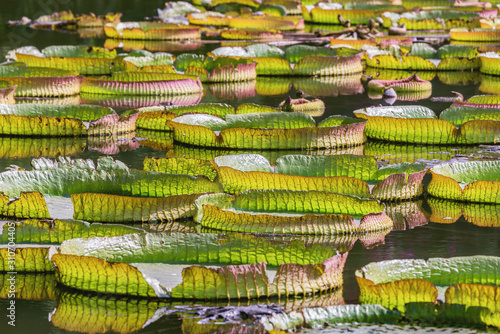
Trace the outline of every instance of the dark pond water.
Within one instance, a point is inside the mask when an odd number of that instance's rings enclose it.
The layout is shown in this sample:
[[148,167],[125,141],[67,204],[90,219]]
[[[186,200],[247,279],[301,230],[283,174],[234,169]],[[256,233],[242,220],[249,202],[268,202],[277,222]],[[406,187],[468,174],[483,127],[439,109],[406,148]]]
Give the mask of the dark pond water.
[[[35,300],[18,299],[15,331],[6,324],[5,314],[8,300],[0,300],[0,333],[58,333],[74,331],[99,332],[137,329],[142,333],[206,333],[232,331],[231,327],[196,326],[196,322],[188,318],[182,319],[176,314],[161,317],[144,328],[140,329],[162,307],[170,308],[184,303],[178,302],[174,305],[160,305],[134,300],[122,300],[78,293],[56,286],[52,274],[20,277],[38,292]],[[500,255],[500,228],[477,226],[461,217],[455,222],[448,224],[433,223],[431,216],[433,204],[425,199],[414,204],[411,213],[420,226],[405,226],[404,221],[399,221],[397,229],[382,237],[360,240],[344,238],[317,241],[349,252],[344,273],[345,284],[341,290],[312,298],[293,300],[268,300],[258,302],[275,302],[291,309],[304,305],[317,305],[326,306],[341,303],[357,303],[359,291],[354,274],[355,270],[371,262],[389,259],[441,257],[473,255]],[[163,7],[164,1],[150,0],[88,0],[84,1],[2,0],[0,4],[0,58],[9,50],[24,45],[34,45],[41,48],[51,45],[105,45],[105,38],[83,38],[76,34],[47,31],[35,31],[22,27],[8,28],[4,22],[11,19],[19,19],[23,16],[31,17],[64,9],[71,9],[75,13],[86,13],[90,11],[99,14],[115,11],[123,12],[123,20],[136,20],[155,15],[156,8]],[[352,111],[359,108],[377,104],[382,101],[370,99],[366,92],[366,84],[359,76],[346,84],[329,79],[321,85],[314,81],[300,80],[290,81],[284,78],[261,78],[250,86],[229,84],[210,88],[201,102],[224,102],[235,106],[248,102],[275,106],[298,89],[309,90],[326,102],[326,112],[318,120],[334,114],[353,116]],[[162,143],[171,154],[208,154],[202,150],[192,150],[173,144],[171,138],[163,138],[159,134],[137,133],[138,137],[150,138],[132,147],[127,141],[119,142],[113,157],[134,168],[141,168],[144,156],[165,157],[165,149],[160,150],[150,142]],[[376,158],[398,162],[419,159],[451,159],[454,147],[411,147],[390,145],[371,142],[345,153],[362,152],[374,155],[385,154]],[[433,91],[432,96],[451,96],[450,91],[458,91],[467,98],[480,93],[481,76],[467,73],[456,73],[449,76],[440,74],[432,77]],[[2,154],[0,161],[0,170],[12,164],[29,169],[31,159],[40,154],[27,154],[21,157],[8,153],[7,146],[26,145],[51,146],[55,143],[39,141],[16,142],[0,137]],[[99,144],[83,142],[69,144],[79,148],[70,152],[73,158],[96,158],[105,154],[98,150]],[[438,114],[450,104],[420,100],[418,104],[428,106]],[[485,148],[460,148],[458,152],[471,153],[489,154]],[[196,52],[204,53],[220,45],[213,43],[201,46]],[[461,79],[461,84],[447,84],[452,76]],[[490,211],[493,217],[498,217],[499,208],[493,207]],[[274,152],[265,156],[275,156],[289,152]],[[500,221],[492,220],[495,225],[500,226]],[[399,101],[395,104],[412,104]],[[278,91],[277,84],[282,93],[272,93]],[[172,53],[180,53],[173,48]],[[312,83],[317,88],[311,89]]]

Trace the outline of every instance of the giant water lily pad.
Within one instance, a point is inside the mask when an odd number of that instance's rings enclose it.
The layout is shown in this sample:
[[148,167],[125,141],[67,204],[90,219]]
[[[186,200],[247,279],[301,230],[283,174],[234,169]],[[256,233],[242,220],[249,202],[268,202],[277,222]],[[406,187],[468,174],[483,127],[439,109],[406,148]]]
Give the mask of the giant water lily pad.
[[[272,167],[264,157],[250,154],[220,157],[215,158],[216,169],[221,183],[227,193],[238,193],[247,189],[276,189],[329,191],[363,197],[371,197],[382,200],[394,200],[409,199],[423,194],[422,180],[426,172],[424,164],[396,164],[379,168],[374,157],[350,155],[318,156],[294,155],[287,155],[279,157],[276,162],[276,167]],[[368,190],[368,182],[372,185],[370,194]]]
[[200,39],[200,31],[198,27],[192,26],[181,26],[173,24],[154,22],[124,22],[115,24],[109,23],[104,26],[104,31],[107,37],[111,38],[120,39],[157,40],[165,40]]
[[[349,234],[390,229],[393,221],[382,212],[383,208],[377,201],[331,193],[314,191],[260,190],[248,190],[233,196],[222,194],[217,194],[202,196],[196,200],[197,212],[196,219],[202,226],[224,231],[279,234]],[[317,205],[325,202],[325,206]]]
[[468,101],[460,102],[462,101],[456,101],[448,108],[442,111],[439,117],[442,119],[447,120],[454,124],[454,125],[459,126],[468,121],[473,120],[493,120],[500,121],[500,105],[496,104],[478,103],[472,103]]
[[86,138],[80,137],[44,137],[40,138],[32,137],[0,137],[0,157],[9,159],[18,158],[16,159],[27,158],[39,158],[43,157],[48,158],[55,158],[61,156],[70,156],[83,152],[87,142]]
[[355,110],[354,114],[358,117],[368,120],[366,128],[366,135],[370,138],[388,141],[413,143],[432,144],[476,144],[497,143],[500,138],[500,123],[495,120],[471,120],[464,123],[458,128],[451,123],[443,119],[437,119],[433,111],[425,107],[419,106],[400,106],[396,107],[372,107]]
[[176,219],[192,217],[195,213],[195,201],[201,194],[189,194],[155,198],[141,197],[130,197],[106,194],[90,193],[81,193],[79,194],[72,194],[71,197],[74,207],[74,218],[90,221],[109,222],[160,221],[171,221]]
[[[480,16],[478,13],[459,11],[450,11],[452,10],[440,11],[436,10],[434,11],[418,11],[420,12],[411,11],[405,12],[400,15],[387,12],[382,15],[384,20],[384,26],[389,27],[393,24],[405,24],[408,30],[448,30],[461,27],[475,28],[479,27],[479,20]],[[473,19],[477,17],[477,21]]]
[[0,244],[0,272],[17,272],[21,273],[34,272],[53,272],[55,268],[49,257],[57,251],[57,247],[51,245],[33,244],[35,245],[15,244],[15,246],[7,244]]
[[497,161],[470,161],[468,162],[446,163],[438,165],[430,169],[432,175],[432,179],[427,190],[430,195],[442,198],[460,201],[500,204],[500,163]]
[[59,244],[68,239],[84,237],[105,236],[113,236],[122,235],[130,233],[141,233],[143,230],[127,226],[115,224],[101,224],[97,223],[91,224],[87,222],[75,220],[60,220],[30,219],[19,222],[12,222],[6,221],[0,224],[3,228],[0,237],[0,244],[8,244],[9,240],[9,231],[14,231],[16,238],[16,242],[27,244]]
[[14,97],[53,97],[74,95],[79,93],[82,81],[82,77],[75,71],[71,71],[55,69],[35,67],[5,66],[0,66],[0,80],[8,82],[12,87],[17,86],[14,92]]
[[367,24],[369,20],[375,16],[375,11],[368,9],[343,9],[333,8],[330,4],[320,3],[316,6],[301,6],[303,17],[306,22],[334,24],[342,24],[339,20],[339,16],[346,20],[350,20],[351,23],[356,24]]
[[266,45],[255,45],[244,48],[238,47],[224,47],[213,50],[212,54],[218,57],[233,57],[249,59],[257,63],[256,70],[257,75],[274,76],[281,75],[292,76],[317,76],[346,75],[358,73],[362,71],[361,59],[362,53],[357,50],[347,49],[342,48],[336,49],[304,45],[296,45],[288,47],[283,51],[278,48]]
[[452,40],[461,41],[467,41],[486,42],[484,41],[492,42],[496,42],[500,40],[500,32],[495,29],[484,29],[476,28],[472,29],[460,28],[450,29],[450,36]]
[[[56,283],[54,275],[41,273],[26,273],[24,274],[19,274],[15,275],[15,286],[14,288],[16,299],[23,300],[35,300],[39,301],[48,300],[56,300]],[[5,300],[9,298],[11,284],[13,275],[6,273],[4,274],[0,274],[0,298]]]
[[361,289],[360,302],[369,304],[374,303],[380,304],[391,309],[396,306],[399,311],[405,311],[405,304],[412,302],[435,302],[438,295],[438,291],[435,286],[447,286],[457,283],[477,283],[491,285],[500,285],[500,277],[496,269],[499,263],[500,258],[488,256],[471,256],[467,257],[458,257],[446,259],[442,258],[432,258],[427,261],[421,260],[393,260],[371,263],[356,272],[356,278]]
[[417,74],[415,74],[407,78],[399,80],[372,80],[368,83],[369,95],[372,98],[381,98],[386,90],[393,89],[396,94],[398,99],[403,100],[414,100],[416,99],[430,97],[432,90],[432,84],[428,81],[419,78]]
[[187,115],[168,121],[167,125],[174,129],[174,139],[185,144],[220,148],[259,149],[275,149],[322,148],[357,145],[363,143],[365,139],[363,134],[364,122],[358,121],[342,116],[333,116],[315,126],[315,122],[311,117],[301,113],[264,113],[258,114],[226,115],[225,120],[213,116],[195,115]]
[[[61,254],[56,254],[52,258],[57,267],[56,278],[60,283],[80,290],[137,296],[200,299],[225,299],[254,298],[264,296],[312,293],[331,289],[342,284],[342,269],[347,255],[336,255],[334,249],[316,245],[308,249],[300,242],[294,242],[284,247],[272,244],[260,238],[239,235],[177,234],[159,234],[152,234],[106,238],[74,239],[63,243]],[[216,268],[188,265],[197,263],[223,266]],[[264,252],[255,252],[250,249],[262,249]],[[278,269],[267,269],[267,265],[272,266]],[[165,272],[170,272],[169,277],[165,276]],[[138,250],[130,253],[131,248]],[[115,274],[121,272],[120,277]],[[179,275],[182,268],[182,277]]]
[[125,116],[121,118],[113,109],[86,105],[76,105],[56,106],[45,104],[19,104],[17,105],[0,105],[0,134],[11,135],[36,136],[78,136],[87,135],[92,136],[107,135],[134,131],[136,119],[138,115]]
[[[311,327],[316,330],[330,330],[325,325],[331,326],[340,331],[348,331],[354,326],[359,329],[366,331],[378,331],[382,330],[392,332],[402,331],[407,332],[412,331],[431,332],[437,330],[426,326],[444,326],[449,327],[451,322],[454,326],[475,328],[488,326],[499,327],[500,312],[482,305],[480,293],[489,292],[492,287],[469,284],[458,284],[449,288],[450,293],[457,294],[453,298],[447,299],[447,303],[438,304],[430,302],[410,302],[406,304],[406,314],[401,313],[397,310],[391,310],[379,304],[351,305],[339,305],[326,307],[304,308],[299,311],[287,313],[279,313],[263,317],[260,321],[266,330],[270,331],[287,330],[295,330],[304,326]],[[455,329],[444,329],[444,331],[469,331],[465,329],[457,328]]]
[[86,46],[52,46],[42,50],[41,52],[37,49],[30,49],[28,53],[24,48],[18,50],[14,50],[17,61],[23,62],[32,67],[41,67],[75,71],[81,74],[88,75],[92,75],[109,74],[114,71],[123,69],[124,65],[120,59],[116,59],[116,50],[109,50],[98,47]]
[[121,162],[105,157],[98,160],[97,166],[92,160],[74,159],[62,158],[57,161],[46,159],[32,159],[33,170],[11,170],[0,173],[0,187],[7,196],[16,196],[22,191],[39,191],[44,194],[60,196],[60,195],[89,192],[132,196],[161,197],[178,194],[220,192],[220,185],[205,178],[199,178],[187,175],[168,174],[130,169]]

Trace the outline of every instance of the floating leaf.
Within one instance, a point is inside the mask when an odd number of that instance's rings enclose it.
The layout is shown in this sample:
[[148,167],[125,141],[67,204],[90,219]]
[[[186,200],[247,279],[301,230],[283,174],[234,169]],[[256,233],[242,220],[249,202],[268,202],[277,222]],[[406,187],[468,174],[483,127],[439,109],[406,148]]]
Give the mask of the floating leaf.
[[267,189],[300,190],[308,191],[312,190],[333,192],[353,195],[366,198],[370,196],[368,186],[365,182],[354,178],[344,177],[309,177],[290,175],[284,175],[275,173],[255,172],[242,172],[229,167],[218,167],[218,172],[219,180],[226,192],[235,194],[248,189]]
[[401,312],[405,312],[405,304],[413,302],[430,302],[435,303],[437,298],[437,291],[433,284],[425,280],[419,279],[402,279],[394,282],[374,284],[371,280],[356,276],[356,278],[360,287],[360,302],[364,304],[379,304],[390,309],[394,309],[395,308]]
[[51,272],[55,269],[53,264],[49,259],[50,255],[58,251],[52,246],[35,245],[31,246],[22,246],[18,245],[14,247],[6,245],[0,245],[0,272]]
[[458,304],[465,305],[467,308],[475,306],[486,307],[492,312],[500,312],[500,287],[480,284],[473,284],[469,283],[467,284],[461,283],[459,284],[455,284],[449,287],[446,291],[445,298],[446,296],[446,303],[453,304]]
[[217,173],[214,167],[210,161],[199,159],[178,157],[172,158],[150,158],[146,157],[143,163],[145,171],[153,171],[174,174],[181,174],[199,176],[204,176],[213,181],[217,177]]
[[[382,140],[413,143],[436,144],[463,144],[496,143],[500,129],[500,125],[497,121],[481,120],[474,120],[464,123],[460,128],[456,128],[453,124],[445,120],[438,120],[434,118],[433,112],[418,106],[402,106],[398,107],[375,107],[367,108],[354,111],[356,116],[368,120],[366,128],[366,135],[371,138]],[[423,115],[421,110],[427,110],[428,116]]]
[[257,28],[263,30],[274,30],[289,31],[300,30],[304,29],[304,21],[301,17],[289,16],[284,17],[264,16],[254,16],[250,17],[232,17],[228,18],[230,28],[236,28],[240,29],[251,28]]
[[492,75],[499,75],[500,73],[496,67],[497,67],[500,62],[500,57],[497,53],[491,52],[487,52],[489,53],[480,54],[479,57],[481,62],[480,71],[482,73],[484,73]]
[[87,130],[81,120],[70,118],[61,118],[40,116],[34,117],[26,116],[4,115],[0,115],[0,134],[5,135],[38,136],[81,136],[87,134]]
[[[56,283],[54,275],[50,274],[17,274],[15,277],[15,294],[16,300],[35,300],[39,301],[48,300],[56,300]],[[0,299],[9,299],[10,289],[10,285],[12,281],[12,274],[0,274]]]
[[89,193],[81,193],[79,194],[72,194],[71,197],[74,207],[74,218],[90,221],[109,222],[116,222],[153,221],[157,220],[162,221],[169,221],[193,216],[195,211],[194,200],[199,197],[199,194],[182,195],[154,198],[136,197],[129,197],[105,194]]
[[379,305],[373,305],[341,305],[313,308],[304,308],[299,311],[286,314],[275,314],[269,317],[264,317],[260,320],[265,329],[271,332],[273,330],[283,330],[305,325],[315,328],[322,328],[325,324],[333,326],[340,324],[352,323],[356,325],[366,323],[393,323],[400,319],[401,315],[399,311],[393,310],[389,310]]
[[188,19],[190,24],[197,25],[220,26],[228,26],[229,22],[228,18],[223,14],[218,12],[212,11],[206,11],[199,13],[192,13],[185,15]]
[[487,41],[492,42],[496,42],[500,40],[500,31],[495,29],[484,29],[476,28],[470,29],[462,28],[450,29],[450,34],[451,40],[458,41],[475,41],[482,42]]
[[14,96],[14,92],[17,87],[18,86],[10,87],[9,88],[9,84],[5,81],[0,81],[0,103],[3,104],[13,104],[15,103]]
[[407,29],[412,30],[432,30],[441,29],[450,30],[451,28],[464,27],[471,27],[469,28],[479,27],[479,22],[475,20],[469,20],[472,18],[479,17],[478,13],[471,12],[455,11],[448,10],[444,11],[434,10],[436,11],[423,11],[417,12],[409,11],[402,14],[397,22],[398,25],[405,24]]
[[[262,163],[255,163],[252,155],[241,155],[237,160],[235,156],[229,156],[225,159],[232,160],[231,164],[221,164],[215,159],[220,169],[219,174],[221,183],[228,188],[235,186],[233,182],[237,179],[224,179],[230,175],[234,176],[238,172],[224,169],[224,165],[240,171],[247,172],[243,178],[249,183],[250,172],[258,171],[304,177],[307,181],[313,178],[342,177],[356,178],[371,182],[379,183],[372,188],[372,197],[382,200],[396,200],[413,198],[423,193],[422,179],[426,172],[424,164],[407,164],[391,165],[378,169],[376,160],[371,157],[348,155],[322,156],[287,155],[277,159],[274,171],[266,160],[267,167],[261,170],[260,165],[266,166]],[[271,182],[285,182],[284,176],[277,176],[262,174],[262,177],[266,176],[266,181],[275,180]],[[338,190],[334,192],[344,193]]]
[[471,161],[463,162],[442,164],[431,168],[432,179],[427,190],[430,195],[442,198],[461,201],[485,203],[500,203],[500,192],[498,188],[500,184],[500,170],[498,161]]
[[45,68],[12,66],[0,66],[0,80],[8,82],[11,87],[17,86],[14,92],[14,97],[52,97],[74,95],[79,93],[82,81],[82,79],[77,72],[62,70]]
[[[66,331],[80,331],[92,333],[99,332],[106,332],[127,333],[140,330],[156,319],[154,318],[160,308],[167,304],[162,302],[154,301],[143,299],[135,299],[119,298],[111,296],[97,296],[85,294],[65,290],[59,292],[57,300],[57,306],[51,316],[50,320],[53,326]],[[104,313],[107,317],[101,317]]]
[[376,42],[369,39],[344,39],[330,38],[330,45],[335,46],[339,45],[340,46],[346,45],[359,49],[364,46],[367,45],[373,46],[377,46]]
[[[139,296],[208,299],[249,298],[274,295],[285,295],[325,290],[342,284],[342,270],[347,255],[335,255],[335,251],[330,248],[317,245],[310,248],[304,246],[302,242],[293,242],[283,248],[253,236],[196,234],[174,234],[170,235],[157,233],[133,238],[127,236],[110,238],[76,239],[63,243],[63,254],[51,257],[57,266],[56,278],[59,282],[71,287],[86,290]],[[164,262],[188,263],[232,264],[228,266],[213,269],[199,266],[192,266],[182,269],[182,281],[178,279],[167,281],[160,277],[162,270],[173,270],[173,266]],[[278,266],[274,280],[269,279],[266,270],[266,262],[271,266]],[[142,250],[131,255],[125,250],[131,247]],[[114,259],[135,263],[130,265],[123,263],[107,262]],[[93,241],[98,241],[98,248],[89,246]],[[262,249],[262,253],[253,251],[247,247]],[[116,275],[117,270],[123,273],[120,278]],[[116,250],[110,253],[110,244]],[[160,263],[146,263],[151,261]]]
[[201,37],[199,28],[194,26],[185,26],[174,24],[155,22],[130,22],[113,24],[115,23],[109,23],[104,26],[104,31],[107,37],[118,39],[129,39],[152,40],[179,40],[200,39]]
[[0,137],[0,157],[11,159],[15,158],[19,159],[26,158],[31,158],[69,156],[82,153],[86,145],[86,138],[78,137],[47,137],[43,138],[29,137]]
[[[204,196],[199,198],[196,203],[198,210],[196,219],[203,226],[219,230],[253,233],[294,234],[327,234],[360,233],[387,229],[392,227],[392,222],[386,215],[381,212],[382,208],[377,201],[324,192],[310,191],[250,190],[242,192],[234,197],[220,194]],[[359,224],[355,223],[352,216],[363,217]],[[324,206],[317,206],[317,203],[328,203]]]
[[330,9],[324,6],[319,5],[318,7],[308,8],[308,6],[302,6],[302,13],[305,21],[308,22],[320,23],[335,24],[341,24],[338,17],[340,16],[344,19],[349,20],[354,24],[367,24],[369,20],[375,16],[374,11],[367,9]]
[[21,192],[20,198],[10,201],[9,197],[0,192],[0,216],[19,218],[50,218],[49,212],[43,195],[38,192]]
[[347,56],[338,56],[334,57],[322,56],[308,56],[301,59],[294,67],[293,72],[296,75],[344,75],[358,73],[362,72],[361,59],[362,54],[358,53],[357,55]]
[[13,170],[0,173],[0,185],[5,194],[13,197],[21,191],[39,191],[44,194],[57,195],[91,192],[113,194],[128,196],[161,197],[184,194],[212,192],[220,192],[220,185],[207,179],[184,175],[168,174],[129,169],[121,162],[106,157],[98,160],[96,167],[92,160],[82,160],[60,159],[58,163],[47,159],[33,159],[32,164],[34,169],[30,171],[18,170]]
[[140,233],[144,231],[136,228],[116,224],[110,225],[96,223],[92,224],[83,221],[67,220],[49,220],[31,219],[16,223],[8,222],[3,225],[3,232],[0,236],[0,243],[8,244],[8,232],[10,228],[14,228],[17,243],[59,244],[68,239],[83,237],[106,236],[114,236],[132,233]]
[[430,207],[432,213],[428,220],[435,223],[447,224],[454,223],[463,215],[467,221],[475,225],[485,227],[499,227],[500,206],[496,204],[470,203],[452,201],[433,198],[428,198],[427,201]]
[[[359,132],[364,128],[364,123],[359,123],[354,120],[348,121],[344,117],[332,126],[327,125],[321,126],[290,129],[279,129],[225,128],[218,135],[206,126],[182,124],[175,121],[167,121],[167,125],[174,129],[174,139],[182,143],[200,146],[227,148],[281,149],[311,148],[322,147],[332,147],[354,145],[364,142],[363,133]],[[265,120],[277,118],[271,112],[262,114],[249,114],[227,115],[236,121],[244,119],[246,124],[257,127],[269,123]],[[281,113],[279,118],[283,118],[282,124],[294,124],[296,118],[311,117],[303,114],[293,115],[296,113]],[[217,122],[221,125],[220,130],[225,125],[221,122]],[[194,120],[201,117],[193,117]]]
[[444,45],[438,49],[437,54],[437,58],[444,59],[452,57],[465,57],[471,59],[476,58],[479,54],[476,48],[472,46],[460,45]]
[[420,79],[417,74],[415,74],[405,79],[397,80],[371,80],[368,84],[368,90],[378,93],[382,93],[391,88],[399,95],[402,92],[408,92],[412,91],[419,92],[428,91],[432,90],[432,84],[428,81]]
[[409,302],[436,302],[437,292],[435,285],[448,285],[456,283],[467,283],[498,284],[499,276],[492,270],[500,259],[496,257],[480,256],[472,256],[470,257],[458,257],[446,259],[440,258],[432,258],[427,261],[421,260],[394,260],[372,263],[355,272],[361,290],[360,301],[364,303],[379,303],[384,306],[390,308],[396,307],[403,312],[405,308],[405,304]]
[[[82,83],[81,89],[82,93],[94,94],[121,95],[167,95],[165,96],[200,93],[204,90],[199,79],[193,79],[189,78],[183,79],[167,79],[153,78],[152,75],[150,81],[130,81],[110,80],[90,78],[85,78]],[[141,72],[137,72],[143,75],[146,74],[152,74],[154,73]],[[174,74],[165,74],[161,76],[170,76]],[[125,79],[124,77],[120,77],[120,79]]]
[[415,56],[427,59],[432,59],[437,57],[437,51],[431,46],[426,43],[413,43],[411,46],[411,50],[409,54],[409,55],[414,56]]
[[373,281],[375,284],[391,282],[407,279],[415,279],[426,280],[435,285],[442,286],[446,286],[457,283],[472,283],[479,284],[500,285],[500,275],[495,271],[496,265],[500,262],[500,258],[492,256],[468,256],[466,257],[438,258],[431,258],[427,261],[418,259],[396,260],[391,260],[371,263],[356,272],[357,277]]

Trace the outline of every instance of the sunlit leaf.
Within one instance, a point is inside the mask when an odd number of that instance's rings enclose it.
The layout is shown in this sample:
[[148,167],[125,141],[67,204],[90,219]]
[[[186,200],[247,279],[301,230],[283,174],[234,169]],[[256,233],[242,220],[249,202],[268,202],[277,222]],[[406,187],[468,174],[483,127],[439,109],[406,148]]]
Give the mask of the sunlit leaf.
[[[40,273],[38,274],[19,274],[15,275],[15,285],[14,290],[16,299],[21,300],[36,300],[40,301],[45,300],[56,300],[56,282],[53,274],[48,274]],[[0,299],[9,299],[10,290],[12,279],[12,274],[0,274]]]
[[441,164],[431,168],[432,179],[427,190],[432,196],[448,199],[461,201],[485,203],[500,203],[500,192],[498,188],[500,185],[500,170],[498,161],[471,161],[467,162],[462,162]]
[[104,31],[107,37],[118,39],[129,39],[152,40],[179,40],[200,39],[201,36],[199,28],[194,26],[182,26],[174,24],[143,21],[145,22],[129,22],[113,24],[115,23],[109,23],[104,26]]
[[58,252],[54,246],[32,245],[34,246],[29,245],[13,247],[5,245],[0,245],[0,272],[17,272],[21,273],[26,272],[53,272],[55,269],[53,264],[49,258],[51,254]]
[[466,284],[462,283],[460,284],[455,284],[449,287],[446,291],[445,298],[446,296],[446,303],[453,304],[459,304],[464,305],[467,307],[478,306],[487,308],[492,312],[500,312],[500,287],[480,284],[472,284],[470,283]]
[[212,181],[216,178],[217,174],[215,169],[211,162],[207,160],[180,157],[170,158],[150,158],[146,157],[143,163],[145,171],[153,171],[174,174],[181,174],[199,176],[205,176]]
[[82,77],[78,76],[78,72],[46,68],[30,67],[8,66],[0,66],[0,80],[8,82],[12,88],[17,85],[14,95],[16,97],[52,97],[74,95],[79,93],[82,81]]
[[0,104],[0,114],[5,115],[28,116],[66,117],[79,119],[83,121],[88,121],[95,120],[110,114],[117,114],[114,110],[110,108],[91,105],[54,105],[34,103],[27,104],[5,105]]
[[199,197],[199,194],[180,195],[156,198],[138,197],[129,197],[105,194],[89,193],[71,194],[74,210],[74,218],[90,221],[109,222],[160,221],[169,221],[193,216],[195,211],[194,200]]
[[[198,209],[196,218],[203,226],[219,230],[254,233],[291,234],[326,234],[363,233],[369,231],[384,230],[392,227],[392,222],[386,215],[381,212],[382,208],[376,201],[330,193],[313,191],[305,192],[301,191],[259,190],[242,192],[234,197],[219,194],[200,197],[196,204]],[[360,223],[355,223],[353,216],[362,217]],[[324,206],[317,206],[316,203],[328,203]]]
[[432,84],[428,81],[420,79],[417,74],[415,74],[407,78],[399,80],[371,80],[368,84],[368,89],[373,92],[382,93],[391,87],[397,93],[399,98],[399,93],[404,92],[408,92],[413,91],[417,92],[428,91],[432,90]]
[[[182,143],[200,146],[227,148],[281,149],[332,147],[354,145],[364,142],[364,134],[359,131],[364,127],[364,123],[359,123],[354,120],[343,119],[336,121],[332,125],[320,124],[316,127],[310,127],[285,129],[239,128],[224,128],[218,135],[212,130],[202,125],[189,124],[182,124],[175,121],[167,121],[167,126],[174,128],[174,139]],[[226,116],[236,120],[243,120],[252,127],[262,126],[275,118],[285,125],[300,124],[296,121],[301,118],[310,116],[298,113],[281,113],[279,118],[271,113],[261,114],[239,114]],[[224,122],[215,122],[220,125],[217,131],[223,128]],[[190,120],[202,119],[197,115]]]
[[43,195],[38,192],[20,192],[20,198],[10,201],[9,197],[0,192],[0,214],[1,216],[17,218],[50,218],[49,212]]
[[[317,245],[309,248],[299,241],[293,242],[286,246],[274,245],[263,239],[251,236],[231,235],[189,234],[149,234],[142,237],[121,237],[93,239],[75,239],[63,243],[63,254],[51,257],[57,266],[56,278],[59,282],[78,289],[139,296],[208,299],[249,298],[263,296],[293,294],[326,290],[342,284],[342,270],[347,255],[335,255],[335,251],[327,247]],[[212,269],[199,266],[189,266],[183,269],[181,277],[166,279],[160,277],[162,270],[176,270],[169,262],[187,264],[198,263],[227,264],[231,265]],[[279,266],[277,271],[270,269],[271,274],[275,273],[275,279],[270,279],[266,270],[266,261],[269,266]],[[142,250],[129,255],[126,249],[130,247]],[[128,262],[133,264],[107,262],[113,259]],[[262,253],[253,251],[247,247],[262,249]],[[93,241],[97,241],[96,247],[88,248]],[[117,271],[124,272],[119,279],[116,275]],[[161,249],[169,249],[168,253]],[[177,266],[177,270],[185,266]],[[139,244],[144,247],[136,248]]]
[[184,194],[212,192],[220,192],[220,185],[205,178],[198,178],[186,175],[168,174],[129,169],[121,162],[115,161],[107,156],[98,160],[97,167],[92,160],[81,160],[61,159],[57,162],[46,159],[36,159],[32,160],[33,170],[29,171],[19,170],[6,171],[0,174],[0,185],[5,194],[9,196],[16,196],[21,191],[39,191],[44,194],[57,195],[91,192],[99,193],[114,194],[125,196],[161,197]]
[[[138,78],[127,77],[127,78],[120,76],[118,80],[87,78],[84,79],[81,86],[81,92],[91,94],[120,95],[164,95],[168,96],[199,93],[203,91],[202,83],[197,79],[187,78],[183,79],[180,77],[174,79],[160,78],[166,76],[171,76],[174,74],[164,74],[157,77],[149,76],[149,81],[132,81]],[[154,73],[138,72],[141,76]],[[125,79],[128,81],[120,81]],[[129,74],[132,72],[125,72]]]
[[445,120],[437,120],[430,109],[426,108],[428,117],[420,111],[425,107],[415,106],[400,106],[398,107],[372,107],[354,111],[356,116],[368,120],[366,128],[366,135],[371,138],[390,141],[399,142],[434,144],[463,144],[496,143],[500,129],[500,125],[497,121],[481,120],[472,120],[465,123],[458,129],[451,123]]
[[302,6],[302,13],[306,22],[322,23],[335,24],[340,24],[338,17],[340,15],[346,20],[350,20],[354,24],[367,24],[370,18],[374,17],[375,15],[374,11],[367,9],[352,9],[348,10],[340,9],[331,9],[325,6],[320,5],[317,7],[309,8],[305,6]]

